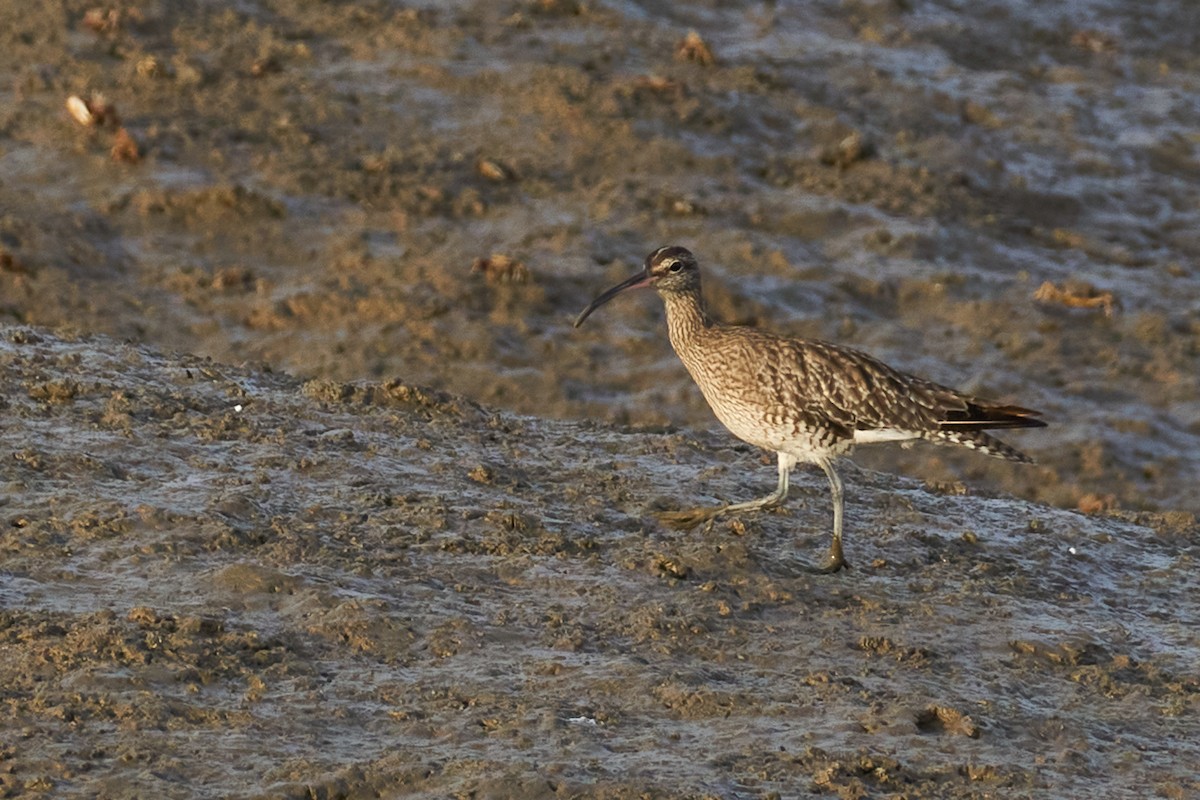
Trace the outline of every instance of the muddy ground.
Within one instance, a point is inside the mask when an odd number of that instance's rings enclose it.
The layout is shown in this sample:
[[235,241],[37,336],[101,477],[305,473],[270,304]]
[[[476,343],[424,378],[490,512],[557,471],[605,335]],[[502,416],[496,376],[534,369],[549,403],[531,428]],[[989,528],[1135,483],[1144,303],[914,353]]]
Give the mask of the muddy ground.
[[[858,2],[691,4],[612,2],[278,3],[0,3],[0,370],[0,699],[0,783],[6,796],[861,797],[1189,796],[1199,791],[1197,556],[1200,461],[1200,7],[1180,3]],[[799,472],[789,509],[682,535],[658,526],[653,511],[762,494],[774,484],[772,462],[721,432],[668,346],[655,297],[622,297],[574,331],[569,321],[595,293],[631,273],[651,248],[683,243],[702,259],[712,311],[725,320],[846,342],[945,383],[1043,409],[1052,427],[1012,438],[1041,462],[1030,469],[937,448],[864,452],[846,467],[850,574],[818,579],[802,569],[824,549],[828,510],[823,478]]]
[[1185,514],[1090,517],[1010,498],[933,493],[911,479],[853,471],[849,574],[815,577],[803,568],[826,547],[827,491],[822,478],[802,474],[791,509],[691,533],[664,531],[648,514],[697,488],[739,497],[761,489],[760,457],[705,433],[656,434],[516,416],[398,382],[307,381],[99,340],[64,342],[28,329],[8,329],[0,350],[6,376],[2,617],[5,788],[11,796],[148,797],[865,797],[1194,796],[1200,746],[1196,519]]

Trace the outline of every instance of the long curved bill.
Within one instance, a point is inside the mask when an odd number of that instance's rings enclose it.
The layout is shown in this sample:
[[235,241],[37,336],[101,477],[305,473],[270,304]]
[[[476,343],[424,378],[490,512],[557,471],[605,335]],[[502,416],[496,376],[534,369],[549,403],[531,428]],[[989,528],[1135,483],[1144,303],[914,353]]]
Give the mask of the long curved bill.
[[641,288],[651,285],[652,279],[647,269],[642,270],[628,279],[604,292],[593,300],[579,315],[574,322],[574,327],[578,328],[594,311],[620,293],[628,289]]

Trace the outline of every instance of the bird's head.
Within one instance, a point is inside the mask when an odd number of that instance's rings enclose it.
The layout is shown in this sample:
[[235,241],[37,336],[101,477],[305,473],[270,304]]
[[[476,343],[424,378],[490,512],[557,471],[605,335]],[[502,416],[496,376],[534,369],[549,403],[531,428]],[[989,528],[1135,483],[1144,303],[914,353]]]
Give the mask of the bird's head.
[[698,292],[700,288],[700,276],[697,261],[690,251],[680,246],[666,246],[655,250],[646,257],[642,270],[628,279],[599,295],[583,310],[574,323],[578,328],[591,313],[625,290],[653,286],[660,294]]

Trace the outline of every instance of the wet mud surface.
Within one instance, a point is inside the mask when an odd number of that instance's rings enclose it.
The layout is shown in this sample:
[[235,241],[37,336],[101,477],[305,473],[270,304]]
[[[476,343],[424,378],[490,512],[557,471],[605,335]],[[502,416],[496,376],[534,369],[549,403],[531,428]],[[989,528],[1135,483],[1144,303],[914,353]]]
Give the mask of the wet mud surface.
[[847,575],[814,576],[803,568],[825,548],[828,511],[824,477],[800,474],[789,509],[682,535],[662,528],[649,515],[697,487],[735,497],[756,491],[767,468],[754,451],[725,449],[710,435],[640,433],[512,415],[400,383],[309,382],[101,340],[61,341],[27,329],[9,329],[0,349],[5,376],[3,580],[0,646],[7,738],[0,784],[12,796],[510,797],[1035,796],[1064,786],[1116,796],[1189,796],[1200,789],[1193,766],[1200,755],[1196,522],[1190,515],[1088,516],[1008,498],[935,494],[911,479],[854,471]]
[[[0,686],[0,791],[4,796],[1037,797],[1068,787],[1107,797],[1191,797],[1198,785],[1197,486],[1200,475],[1200,12],[1189,4],[1092,2],[673,4],[649,2],[279,3],[0,4],[0,375]],[[667,344],[660,305],[652,295],[614,301],[575,332],[569,323],[585,303],[663,243],[685,244],[701,258],[712,313],[725,320],[844,342],[943,383],[1044,410],[1051,428],[1008,438],[1040,460],[1030,469],[937,448],[863,450],[846,468],[849,575],[818,579],[802,569],[825,548],[829,498],[822,477],[800,471],[787,509],[681,535],[654,522],[655,511],[762,495],[774,484],[773,462],[722,433]]]

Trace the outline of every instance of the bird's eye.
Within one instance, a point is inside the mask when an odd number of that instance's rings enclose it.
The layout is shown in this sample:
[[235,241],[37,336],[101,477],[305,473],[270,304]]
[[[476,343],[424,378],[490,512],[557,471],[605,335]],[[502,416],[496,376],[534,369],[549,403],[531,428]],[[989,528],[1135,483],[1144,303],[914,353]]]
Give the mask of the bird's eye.
[[683,267],[682,263],[679,261],[675,261],[670,264],[669,271],[673,273],[676,273],[681,271]]

